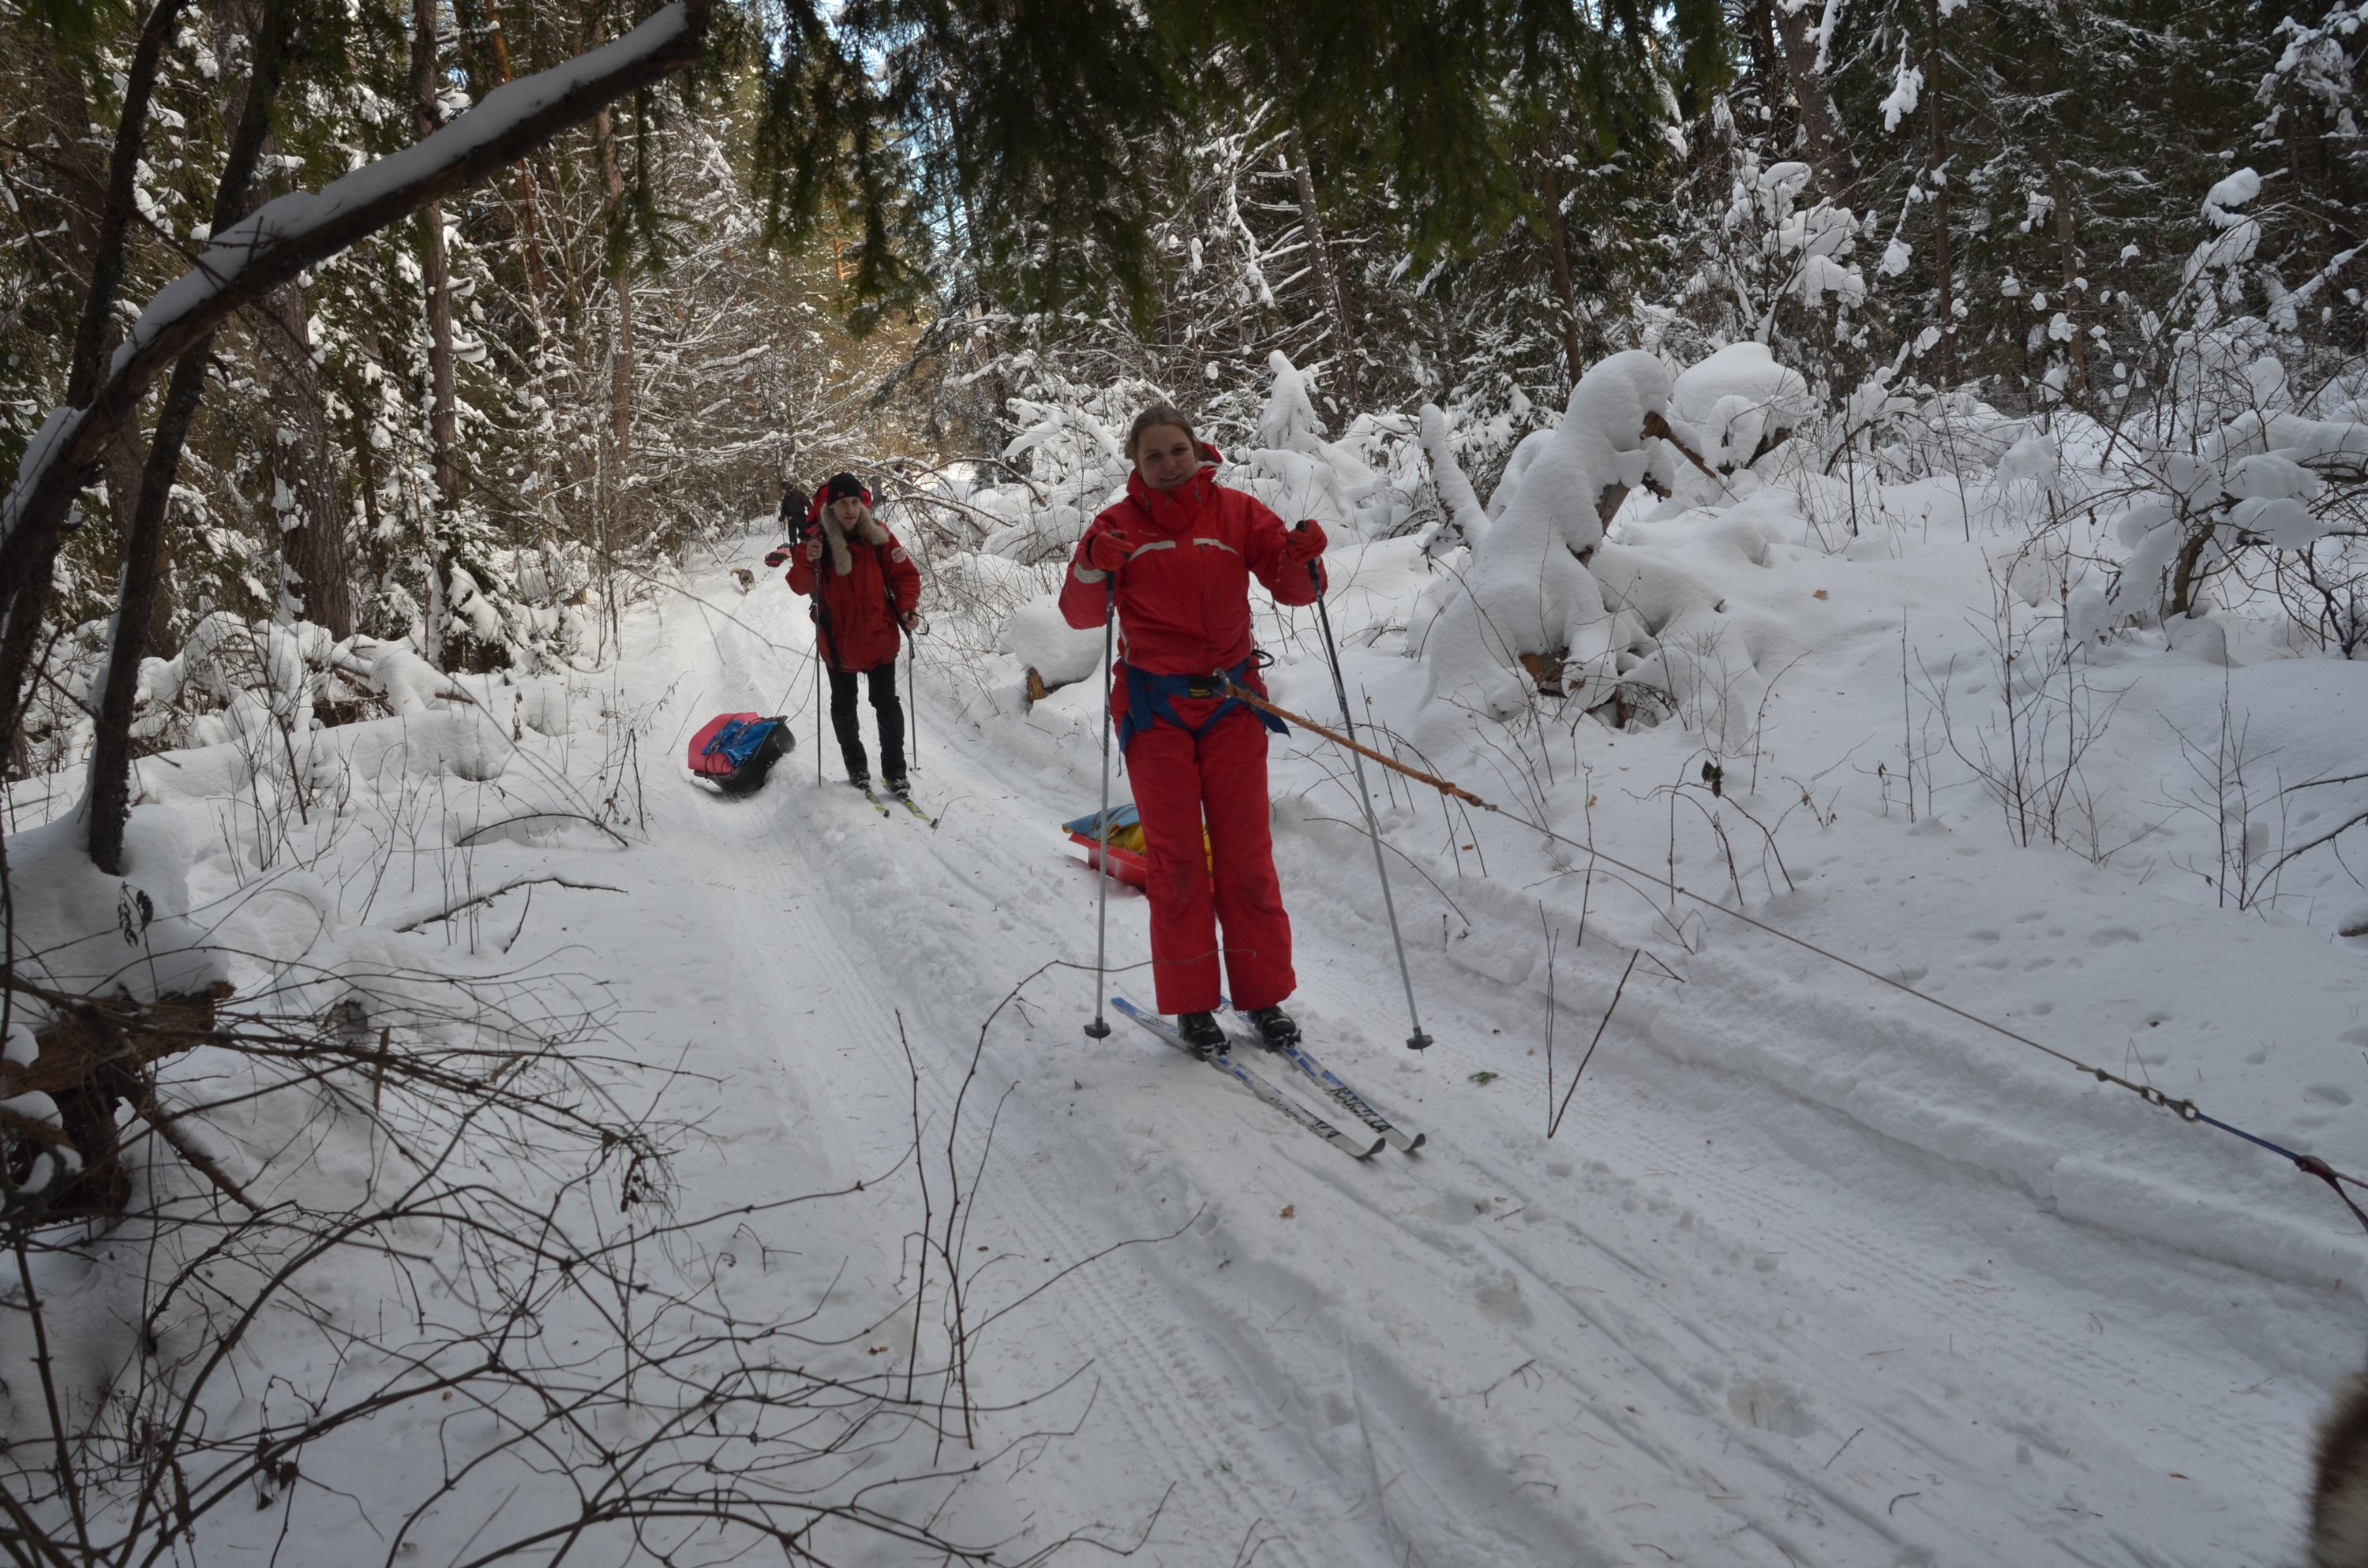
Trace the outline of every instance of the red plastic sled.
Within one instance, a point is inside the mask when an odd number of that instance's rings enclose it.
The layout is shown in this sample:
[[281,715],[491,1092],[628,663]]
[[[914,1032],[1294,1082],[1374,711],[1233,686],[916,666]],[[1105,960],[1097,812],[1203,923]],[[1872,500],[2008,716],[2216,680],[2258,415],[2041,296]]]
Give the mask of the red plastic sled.
[[[1110,877],[1116,881],[1141,889],[1147,887],[1148,863],[1142,856],[1113,844],[1108,846]],[[1086,849],[1087,867],[1099,868],[1098,857],[1101,847],[1089,834],[1071,833],[1069,838]]]
[[689,743],[687,763],[691,771],[730,794],[748,793],[761,786],[774,763],[791,749],[795,741],[784,718],[748,713],[718,715],[700,729]]

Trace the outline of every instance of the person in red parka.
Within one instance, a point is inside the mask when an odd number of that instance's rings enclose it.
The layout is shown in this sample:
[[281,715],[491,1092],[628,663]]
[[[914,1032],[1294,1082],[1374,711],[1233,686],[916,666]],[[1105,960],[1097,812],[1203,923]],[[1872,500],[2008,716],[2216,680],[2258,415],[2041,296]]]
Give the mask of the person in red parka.
[[1158,1011],[1175,1016],[1184,1039],[1201,1053],[1224,1051],[1227,1038],[1212,1016],[1220,1001],[1220,950],[1233,1001],[1273,1047],[1296,1041],[1298,1028],[1279,1006],[1295,990],[1290,927],[1273,863],[1267,779],[1267,732],[1282,724],[1225,694],[1228,681],[1264,697],[1253,648],[1247,584],[1254,574],[1280,604],[1310,605],[1322,595],[1324,532],[1312,522],[1292,530],[1252,495],[1214,483],[1215,451],[1200,443],[1187,417],[1171,405],[1155,404],[1137,416],[1124,449],[1134,467],[1124,500],[1099,513],[1080,540],[1059,600],[1065,620],[1081,630],[1100,625],[1115,599],[1121,659],[1111,672],[1113,717],[1129,770],[1147,850],[1151,940]]
[[789,558],[788,585],[811,598],[829,676],[831,719],[851,785],[869,790],[870,773],[856,707],[856,676],[864,676],[877,722],[883,782],[900,798],[907,793],[904,718],[895,687],[895,662],[902,645],[900,631],[913,630],[920,588],[919,575],[906,551],[872,514],[870,491],[850,472],[834,475],[816,501],[803,541],[768,557],[769,565]]

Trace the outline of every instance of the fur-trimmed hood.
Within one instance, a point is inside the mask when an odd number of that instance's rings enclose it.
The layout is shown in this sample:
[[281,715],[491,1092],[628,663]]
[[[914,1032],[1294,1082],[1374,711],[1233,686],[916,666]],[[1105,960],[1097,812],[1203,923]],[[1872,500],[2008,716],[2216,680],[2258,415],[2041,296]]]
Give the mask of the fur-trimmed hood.
[[870,506],[865,506],[852,530],[842,529],[828,505],[823,508],[820,521],[837,574],[843,576],[852,570],[852,558],[848,540],[850,530],[857,541],[871,545],[886,544],[892,536],[874,517]]

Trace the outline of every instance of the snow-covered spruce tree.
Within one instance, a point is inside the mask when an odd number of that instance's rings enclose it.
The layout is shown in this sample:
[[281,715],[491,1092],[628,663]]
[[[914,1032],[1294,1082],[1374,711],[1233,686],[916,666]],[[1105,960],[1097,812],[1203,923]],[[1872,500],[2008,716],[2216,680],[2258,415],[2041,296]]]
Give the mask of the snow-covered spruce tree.
[[1817,59],[1857,161],[1856,189],[1868,255],[1880,258],[1890,327],[1910,348],[1907,374],[1935,387],[1983,379],[1985,394],[2008,409],[2089,403],[2090,390],[2106,387],[2130,318],[2164,301],[2178,283],[2198,199],[2229,167],[2260,114],[2252,89],[2274,56],[2259,14],[2233,5],[2104,6],[2087,0],[2062,6],[2011,0],[1880,0],[1836,10]]

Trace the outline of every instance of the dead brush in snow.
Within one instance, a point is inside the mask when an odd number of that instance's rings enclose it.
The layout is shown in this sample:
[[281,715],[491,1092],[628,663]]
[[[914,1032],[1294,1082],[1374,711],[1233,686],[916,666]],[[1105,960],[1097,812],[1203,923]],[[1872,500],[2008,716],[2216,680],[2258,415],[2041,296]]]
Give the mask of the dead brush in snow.
[[[233,891],[178,926],[197,946],[153,953],[147,898],[126,888],[120,962],[198,970],[225,958],[267,976],[239,992],[139,1001],[60,984],[19,945],[1,978],[0,1355],[28,1370],[0,1386],[10,1441],[0,1449],[0,1558],[83,1568],[323,1540],[359,1527],[387,1560],[494,1562],[774,1545],[819,1562],[889,1546],[928,1562],[1005,1561],[1004,1547],[947,1522],[970,1478],[1070,1429],[971,1389],[971,1350],[994,1314],[889,1360],[867,1354],[893,1325],[975,1271],[955,1244],[932,1279],[848,1302],[835,1262],[803,1235],[832,1206],[918,1174],[919,1142],[848,1187],[692,1207],[683,1173],[700,1171],[712,1084],[629,1052],[592,977],[550,966],[491,971],[518,936],[499,899],[562,878],[518,866],[514,851],[556,834],[621,851],[643,828],[636,756],[658,706],[620,703],[614,688],[544,694],[585,722],[534,744],[528,712],[495,714],[467,693],[502,690],[482,678],[453,686],[454,710],[512,747],[500,785],[416,773],[351,766],[308,795],[302,711],[247,727],[238,794],[215,813]],[[241,913],[295,896],[321,924],[280,954]],[[1090,1530],[1013,1559],[1084,1540],[1122,1553],[1129,1540]],[[445,930],[449,947],[418,948],[393,928]],[[972,1137],[957,1107],[947,1145]]]
[[[1026,1407],[987,1404],[969,1387],[966,1355],[977,1334],[953,1316],[952,1359],[875,1361],[865,1351],[920,1301],[894,1299],[868,1315],[835,1305],[835,1269],[779,1229],[799,1212],[873,1188],[920,1160],[918,1139],[893,1168],[838,1190],[688,1211],[678,1176],[702,1133],[666,1104],[698,1082],[617,1051],[605,1012],[575,1006],[568,977],[543,972],[464,982],[415,971],[326,973],[291,965],[270,986],[199,1019],[165,1009],[107,1007],[70,1044],[104,1052],[138,1115],[112,1159],[127,1201],[104,1216],[77,1207],[61,1138],[14,1106],[0,1175],[0,1349],[31,1374],[7,1385],[10,1441],[0,1452],[0,1542],[14,1562],[87,1568],[313,1539],[361,1523],[387,1559],[559,1562],[590,1551],[745,1549],[769,1540],[803,1562],[891,1546],[933,1562],[1005,1562],[1001,1542],[965,1540],[941,1520],[969,1476],[1062,1431],[1029,1430],[981,1446],[979,1421]],[[11,976],[9,1005],[68,1018],[95,1006]],[[1033,1562],[1078,1540],[1125,1554],[1128,1541],[1089,1530],[1011,1560]],[[939,1251],[960,1269],[960,1229]],[[403,1451],[441,1458],[405,1469]]]
[[[2021,613],[2008,573],[1991,564],[1992,608],[1987,621],[1968,621],[1983,646],[1983,663],[1962,686],[1953,654],[1937,673],[1917,655],[1921,694],[1941,725],[1943,743],[2000,810],[2009,836],[2021,847],[2044,843],[2072,849],[2101,866],[2123,846],[2106,843],[2112,821],[2084,770],[2089,753],[2100,742],[2127,688],[2105,689],[2095,684],[2080,646],[2070,639],[2063,614]],[[1952,699],[1983,697],[1995,685],[1997,695],[1979,720],[1968,721],[1954,709]],[[1928,768],[1927,801],[1933,792]]]

